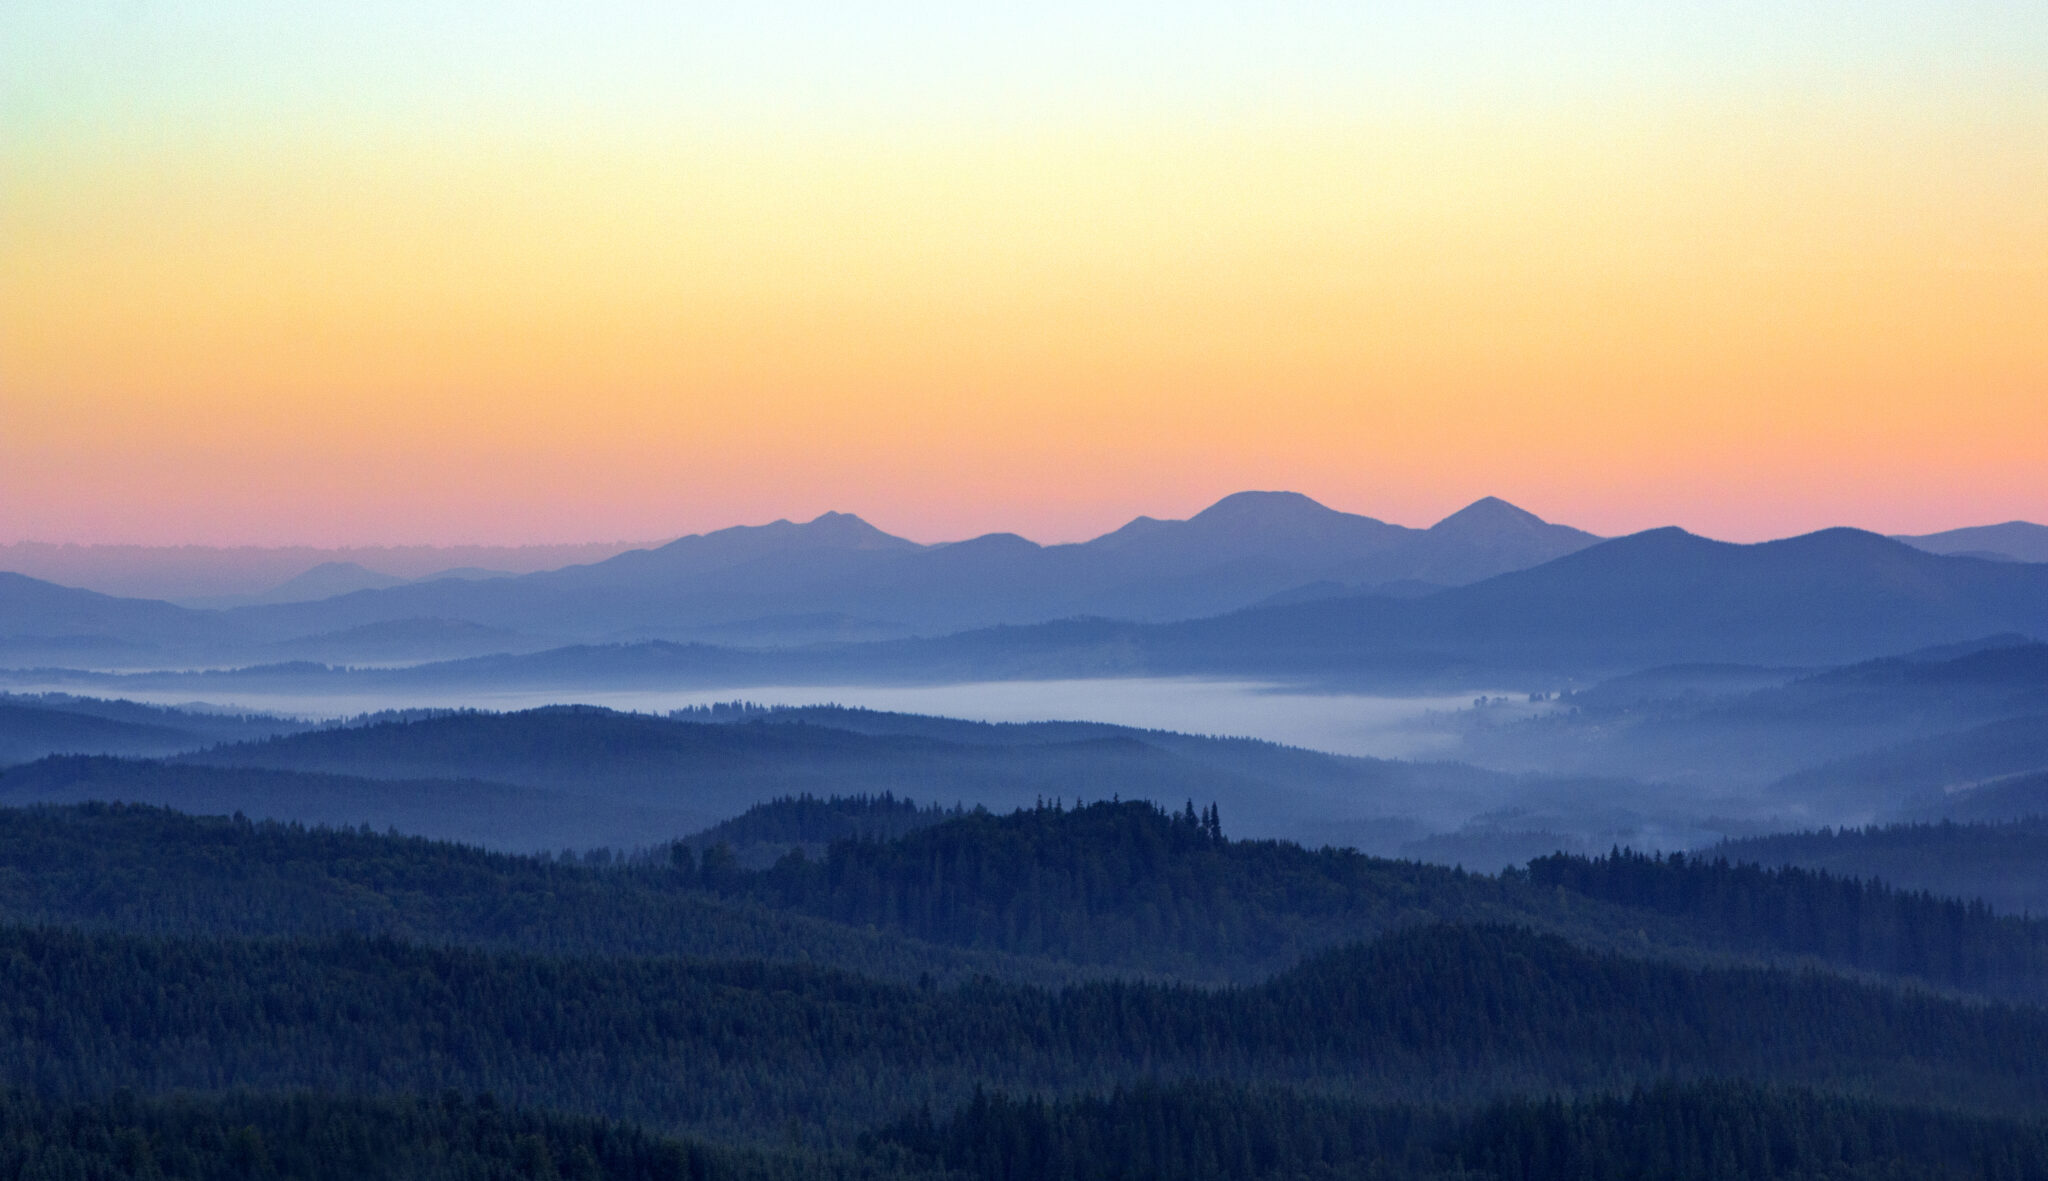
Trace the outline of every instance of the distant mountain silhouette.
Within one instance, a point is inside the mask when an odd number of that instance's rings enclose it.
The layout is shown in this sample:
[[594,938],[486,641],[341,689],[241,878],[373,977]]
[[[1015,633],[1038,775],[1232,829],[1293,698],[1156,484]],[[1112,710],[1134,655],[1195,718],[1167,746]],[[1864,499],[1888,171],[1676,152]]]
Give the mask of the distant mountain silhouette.
[[314,601],[366,589],[382,589],[406,584],[409,579],[383,573],[353,562],[336,561],[322,563],[265,591],[252,595],[203,603],[207,606],[235,606]]
[[[1251,573],[1284,567],[1247,558],[1173,579],[1170,555],[1189,529],[1143,529],[1103,548],[1167,555],[1126,566],[1090,546],[1039,547],[1001,536],[921,548],[842,517],[820,527],[827,544],[793,544],[813,535],[811,524],[695,540],[667,557],[657,550],[541,575],[481,582],[436,582],[212,616],[33,584],[77,610],[148,616],[173,630],[231,622],[290,638],[325,623],[330,633],[386,622],[383,614],[519,632],[510,650],[533,651],[570,626],[613,628],[609,642],[421,669],[424,680],[499,678],[524,683],[564,676],[594,686],[620,675],[637,684],[970,679],[1120,675],[1240,675],[1471,683],[1480,676],[1598,677],[1661,665],[1703,663],[1822,667],[1997,635],[2048,636],[2048,566],[1934,555],[1874,534],[1841,528],[1753,546],[1724,543],[1665,528],[1589,546],[1543,565],[1422,596],[1332,596],[1157,624],[1080,615],[1076,602],[1190,606],[1201,599],[1189,588],[1255,590]],[[820,639],[819,621],[917,618],[934,621],[1059,610],[1054,621],[955,630],[932,638],[830,643],[765,652],[694,644],[641,644],[639,636],[688,633],[715,610],[766,622],[785,604],[820,600],[852,604],[857,612],[789,616]],[[691,578],[640,577],[641,567],[665,561],[704,571]],[[1167,571],[1137,585],[1116,581],[1129,569]],[[1487,515],[1527,532],[1529,524],[1489,506]],[[1300,586],[1299,572],[1266,576]],[[1269,555],[1286,545],[1261,538]]]
[[1963,528],[1925,535],[1897,536],[1893,539],[1930,552],[1948,555],[1968,555],[2036,563],[2048,562],[2048,527],[2023,521],[2014,521],[2001,524]]
[[166,648],[230,642],[235,629],[217,613],[191,610],[158,601],[120,598],[55,584],[17,574],[0,572],[0,662],[18,667],[41,663],[71,663],[81,658],[94,663],[120,662],[129,655],[143,661],[152,653]]
[[1594,675],[1691,662],[1792,666],[1834,665],[1997,634],[2048,635],[2048,567],[1936,556],[1867,532],[1839,529],[1755,545],[1736,545],[1664,528],[1598,544],[1543,565],[1419,598],[1353,597],[1262,607],[1205,619],[1153,625],[1081,620],[972,631],[936,640],[841,650],[810,658],[842,677],[859,668],[894,675],[1060,676],[1213,674],[1463,680],[1491,674]]
[[169,726],[105,717],[0,698],[0,768],[50,755],[87,752],[127,755],[162,755],[193,748],[200,741],[189,731]]
[[260,715],[236,715],[158,707],[125,701],[70,697],[65,695],[22,695],[0,694],[0,768],[54,754],[161,755],[198,749],[222,743],[270,737],[309,728],[309,723]]
[[[2011,782],[2048,774],[2048,714],[2010,718],[1977,727],[1918,740],[1832,762],[1790,775],[1774,786],[1786,798],[1833,800],[1849,799],[1868,804],[1879,803],[1920,816],[1942,815],[1967,801],[1964,816],[1983,820],[1986,801],[2014,798]],[[1987,789],[1987,795],[1973,796],[1971,792]]]
[[1552,524],[1499,498],[1487,497],[1447,517],[1418,536],[1407,539],[1393,557],[1402,565],[1389,579],[1456,585],[1479,581],[1501,573],[1530,568],[1599,543],[1599,537],[1571,527]]
[[[2027,820],[2036,825],[2048,824],[2048,770],[1987,780],[1977,786],[1959,790],[1928,799],[1918,811],[1916,819],[1947,819],[1962,822],[2006,822]],[[2031,868],[2038,875],[2043,862],[2037,860]],[[2036,908],[2032,913],[2043,914],[2043,908]]]
[[1327,562],[1332,554],[1353,556],[1384,551],[1417,531],[1366,517],[1333,510],[1297,492],[1251,492],[1230,495],[1185,521],[1140,517],[1120,528],[1075,548],[1102,554],[1140,555],[1156,566],[1200,567],[1213,564],[1221,557],[1264,557],[1311,563]]
[[905,553],[922,549],[917,543],[885,533],[852,514],[829,512],[801,525],[783,519],[764,526],[741,526],[685,537],[653,549],[631,551],[592,565],[550,572],[557,577],[573,578],[597,572],[657,572],[671,576],[707,573],[796,553]]
[[1543,565],[1407,602],[1377,599],[1273,607],[1159,629],[1164,650],[1211,662],[1331,667],[1396,658],[1489,663],[1499,667],[1624,668],[1697,661],[1789,665],[1835,664],[1996,633],[2048,634],[2048,569],[1932,555],[1871,533],[1841,528],[1753,546],[1716,542],[1671,527],[1604,542]]
[[1308,585],[1377,586],[1402,581],[1453,584],[1538,564],[1598,540],[1488,498],[1423,531],[1333,510],[1294,492],[1249,492],[1229,496],[1184,522],[1143,517],[1088,543],[1042,546],[1010,533],[927,547],[883,532],[854,516],[832,512],[811,521],[725,529],[588,565],[483,583],[426,583],[236,613],[244,624],[271,641],[404,618],[454,619],[560,641],[715,640],[773,646],[849,638],[942,634],[995,624],[1026,624],[1080,615],[1162,622],[1220,614]]
[[279,643],[269,655],[281,659],[329,662],[340,664],[361,663],[404,664],[424,660],[446,660],[497,653],[535,651],[546,645],[510,631],[458,620],[414,618],[365,624],[331,633],[302,637]]
[[115,596],[167,600],[187,606],[210,606],[267,591],[324,563],[357,564],[402,580],[435,578],[458,568],[524,573],[599,560],[649,543],[613,542],[511,546],[375,546],[323,548],[309,546],[89,545],[19,542],[0,546],[0,570]]

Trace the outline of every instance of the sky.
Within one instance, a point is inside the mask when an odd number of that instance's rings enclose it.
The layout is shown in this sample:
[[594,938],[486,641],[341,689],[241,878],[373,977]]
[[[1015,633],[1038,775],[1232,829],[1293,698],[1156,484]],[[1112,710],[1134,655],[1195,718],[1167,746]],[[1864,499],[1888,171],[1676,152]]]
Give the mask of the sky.
[[1744,541],[1845,524],[1904,533],[2048,514],[2048,4],[2025,2],[1028,4],[12,2],[0,7],[0,541],[250,544],[528,543],[665,536],[841,509],[923,542],[1008,530],[1047,542],[1091,537],[1137,515],[1183,516],[1241,488],[1296,489],[1338,508],[1419,526],[1486,494],[1603,534],[1668,524]]

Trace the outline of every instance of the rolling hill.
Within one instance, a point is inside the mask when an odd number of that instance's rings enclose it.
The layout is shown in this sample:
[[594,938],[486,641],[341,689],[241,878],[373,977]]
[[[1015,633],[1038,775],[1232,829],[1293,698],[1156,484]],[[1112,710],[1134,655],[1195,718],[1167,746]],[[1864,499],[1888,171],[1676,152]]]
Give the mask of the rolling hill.
[[1923,535],[1897,536],[1898,540],[1933,553],[1950,554],[1967,554],[2011,561],[2032,562],[2048,562],[2048,527],[2024,521],[2013,521],[1995,525],[1969,527]]
[[[1147,799],[1174,806],[1191,799],[1219,804],[1241,833],[1392,849],[1432,824],[1447,825],[1529,786],[1518,778],[1452,764],[1410,763],[1330,755],[1261,743],[1089,725],[1008,728],[857,711],[796,710],[730,724],[683,721],[583,707],[561,707],[506,714],[468,713],[314,731],[186,753],[173,760],[180,769],[227,768],[397,781],[473,781],[541,790],[527,808],[503,800],[491,822],[501,831],[517,826],[529,834],[509,847],[556,848],[561,828],[611,824],[614,835],[601,843],[629,846],[697,830],[779,796],[889,794],[925,803],[1013,808],[1051,799]],[[408,824],[407,831],[446,833],[454,823],[474,831],[483,821],[454,810],[439,828]],[[187,807],[169,794],[119,796]],[[152,774],[140,769],[123,773],[139,784]],[[267,809],[259,814],[294,820],[293,814]]]

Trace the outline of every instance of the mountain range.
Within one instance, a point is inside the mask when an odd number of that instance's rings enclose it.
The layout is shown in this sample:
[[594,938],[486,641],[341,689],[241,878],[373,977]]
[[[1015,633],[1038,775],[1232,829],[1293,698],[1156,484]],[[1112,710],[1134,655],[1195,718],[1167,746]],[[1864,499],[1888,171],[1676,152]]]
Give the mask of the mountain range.
[[1084,544],[1041,546],[1011,533],[927,547],[880,531],[851,514],[829,513],[812,521],[720,530],[583,566],[486,583],[436,582],[241,612],[243,624],[268,635],[311,633],[403,618],[450,618],[570,641],[726,640],[734,628],[748,628],[767,642],[800,643],[843,639],[851,627],[866,637],[943,634],[968,628],[1092,616],[1152,622],[1211,616],[1318,583],[1336,594],[1393,582],[1464,583],[1541,563],[1598,541],[1588,533],[1548,523],[1498,500],[1483,500],[1423,531],[1332,510],[1296,493],[1240,493],[1182,522],[1142,518]]
[[2048,562],[2048,527],[2023,521],[2013,521],[1995,525],[1970,527],[1917,536],[1900,535],[1894,538],[1932,553],[1975,556],[2004,561],[2031,562]]
[[[22,541],[0,546],[0,569],[114,596],[167,600],[186,606],[219,606],[275,595],[301,576],[324,567],[339,568],[314,577],[324,586],[336,584],[335,573],[352,574],[357,584],[340,587],[350,590],[478,570],[524,573],[601,560],[624,551],[658,543],[622,541],[566,544],[342,547],[77,544]],[[320,591],[320,585],[290,591]]]
[[1043,547],[1011,533],[953,543],[927,546],[888,534],[849,514],[726,529],[560,569],[488,579],[464,569],[402,584],[361,566],[327,563],[261,595],[273,601],[214,611],[186,610],[13,579],[0,584],[0,660],[121,668],[152,648],[177,662],[206,663],[230,647],[242,661],[314,658],[370,663],[531,650],[567,643],[656,639],[758,646],[882,639],[1081,616],[1158,621],[1210,616],[1282,595],[1343,596],[1393,584],[1426,590],[1538,564],[1599,540],[1489,497],[1424,530],[1336,511],[1293,493],[1241,493],[1184,521],[1141,518],[1090,542]]
[[[1357,593],[1249,608],[1217,616],[1159,624],[1087,617],[976,629],[938,637],[757,651],[664,641],[572,646],[531,654],[506,654],[349,676],[362,690],[476,684],[567,687],[922,682],[1127,676],[1272,678],[1358,688],[1520,687],[1545,691],[1663,665],[1709,662],[1778,666],[1836,665],[1998,635],[2048,636],[2048,566],[1929,554],[1872,533],[1841,529],[1755,545],[1734,545],[1665,528],[1601,543],[1537,567],[1418,597]],[[254,674],[273,683],[339,675],[317,669],[267,669]]]
[[[726,529],[560,569],[493,577],[474,571],[309,599],[201,611],[0,575],[0,665],[122,669],[260,665],[302,660],[373,667],[493,657],[489,665],[434,674],[522,676],[579,667],[666,679],[1085,676],[1109,673],[1459,679],[1512,672],[1584,677],[1692,661],[1828,666],[1997,633],[2048,634],[2048,564],[2014,560],[2036,527],[2017,524],[1902,541],[1844,528],[1755,545],[1731,545],[1664,528],[1606,541],[1488,497],[1423,530],[1336,511],[1292,492],[1243,492],[1182,521],[1142,518],[1086,543],[1042,546],[1010,533],[930,546],[888,534],[849,514]],[[271,595],[279,600],[381,577],[364,567],[311,570]]]

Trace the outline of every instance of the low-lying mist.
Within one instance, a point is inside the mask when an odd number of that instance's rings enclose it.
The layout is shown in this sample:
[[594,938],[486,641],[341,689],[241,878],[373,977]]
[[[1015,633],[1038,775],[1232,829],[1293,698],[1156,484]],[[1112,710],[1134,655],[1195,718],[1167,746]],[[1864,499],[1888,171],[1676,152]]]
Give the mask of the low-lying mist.
[[[721,688],[492,686],[488,681],[342,693],[286,682],[271,692],[245,681],[199,711],[190,707],[191,681],[139,689],[132,698],[188,708],[131,716],[71,699],[15,694],[0,762],[28,763],[52,753],[175,759],[181,770],[86,765],[10,770],[0,787],[5,803],[120,797],[193,809],[397,828],[511,848],[620,847],[683,836],[778,795],[888,793],[925,804],[1013,809],[1041,798],[1120,798],[1222,804],[1235,832],[1494,869],[1553,851],[1685,850],[1777,832],[1931,819],[2024,816],[2048,807],[2032,776],[2048,767],[2048,645],[2004,639],[1822,671],[1713,665],[1654,669],[1568,692],[1427,694],[1321,692],[1287,683],[1166,678],[1018,680],[946,685],[737,685]],[[467,725],[412,716],[362,719],[389,710],[476,711]],[[222,726],[221,711],[273,714],[284,721]],[[359,740],[308,736],[344,731],[376,732]],[[705,710],[739,700],[750,709]]]
[[[831,705],[995,723],[1079,721],[1215,737],[1247,738],[1338,754],[1401,759],[1455,757],[1462,728],[1455,716],[1485,700],[1492,716],[1499,716],[1505,703],[1527,699],[1500,693],[1405,695],[1318,692],[1282,684],[1188,678],[1108,678],[928,685],[738,685],[706,689],[494,688],[484,684],[401,692],[239,692],[218,700],[194,702],[189,689],[122,691],[122,698],[166,706],[277,714],[310,719],[337,719],[391,710],[454,709],[513,711],[574,703],[650,715],[735,700],[774,706]],[[30,685],[17,692],[56,688]]]

